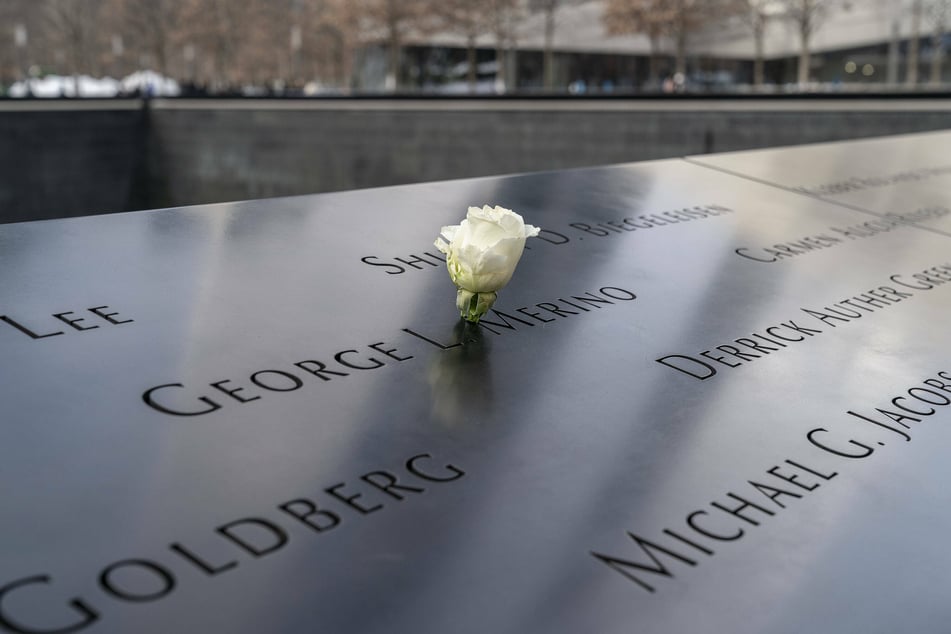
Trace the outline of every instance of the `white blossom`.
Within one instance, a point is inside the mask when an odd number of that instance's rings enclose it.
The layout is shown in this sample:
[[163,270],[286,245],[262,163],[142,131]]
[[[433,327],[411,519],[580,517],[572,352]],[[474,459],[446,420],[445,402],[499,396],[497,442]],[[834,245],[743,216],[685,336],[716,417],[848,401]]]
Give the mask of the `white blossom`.
[[[521,257],[527,237],[536,237],[541,229],[526,224],[519,214],[501,207],[468,207],[467,218],[457,225],[443,227],[435,243],[436,247],[446,255],[447,267],[452,280],[459,290],[457,303],[463,316],[474,322],[491,307],[495,293],[509,282]],[[479,294],[486,295],[480,299]]]

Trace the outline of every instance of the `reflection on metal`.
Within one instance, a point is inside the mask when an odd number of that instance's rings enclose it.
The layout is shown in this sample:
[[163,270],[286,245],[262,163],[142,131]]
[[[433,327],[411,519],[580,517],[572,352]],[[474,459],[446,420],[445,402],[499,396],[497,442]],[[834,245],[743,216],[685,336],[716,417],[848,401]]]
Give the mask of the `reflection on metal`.
[[[951,556],[940,543],[951,528],[946,448],[951,442],[951,338],[940,320],[951,302],[948,236],[903,222],[858,238],[848,232],[882,215],[940,206],[948,175],[890,183],[826,200],[783,189],[951,165],[945,138],[933,135],[698,159],[716,167],[671,161],[5,226],[0,227],[0,341],[4,518],[1,524],[0,631],[298,632],[859,631],[942,631],[945,579]],[[475,203],[511,207],[543,229],[485,324],[465,330],[445,297],[453,288],[431,246],[433,233]],[[920,224],[944,232],[951,219],[936,215]]]
[[951,234],[951,158],[946,148],[951,144],[951,131],[794,147],[691,157],[691,161],[742,176],[836,202],[878,215],[900,219],[947,234]]

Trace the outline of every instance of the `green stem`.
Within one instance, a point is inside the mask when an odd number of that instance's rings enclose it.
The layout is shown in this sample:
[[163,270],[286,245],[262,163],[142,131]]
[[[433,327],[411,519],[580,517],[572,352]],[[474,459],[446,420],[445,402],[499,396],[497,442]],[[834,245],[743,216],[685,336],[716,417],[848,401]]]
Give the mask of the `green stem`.
[[457,292],[457,307],[460,311],[461,317],[467,321],[473,323],[478,323],[481,317],[489,311],[497,298],[496,292],[488,292],[476,293],[460,288]]

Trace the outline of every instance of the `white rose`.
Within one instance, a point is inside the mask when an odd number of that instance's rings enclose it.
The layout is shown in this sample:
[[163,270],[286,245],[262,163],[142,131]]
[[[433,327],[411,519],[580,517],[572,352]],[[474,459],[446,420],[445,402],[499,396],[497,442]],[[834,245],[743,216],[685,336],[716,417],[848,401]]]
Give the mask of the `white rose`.
[[522,217],[513,211],[497,206],[493,208],[485,206],[481,208],[469,207],[466,219],[459,225],[442,227],[440,236],[435,242],[435,246],[447,256],[447,266],[452,280],[458,287],[474,292],[495,292],[505,286],[510,280],[523,251],[526,238],[539,235],[539,228],[525,224]]
[[[485,206],[481,208],[469,207],[466,219],[459,225],[442,227],[440,236],[435,242],[435,246],[447,256],[447,267],[453,283],[460,289],[457,302],[464,317],[474,322],[491,307],[495,293],[509,282],[523,251],[526,239],[538,235],[540,229],[531,225],[526,225],[519,214],[505,208]],[[486,294],[480,300],[479,293]]]

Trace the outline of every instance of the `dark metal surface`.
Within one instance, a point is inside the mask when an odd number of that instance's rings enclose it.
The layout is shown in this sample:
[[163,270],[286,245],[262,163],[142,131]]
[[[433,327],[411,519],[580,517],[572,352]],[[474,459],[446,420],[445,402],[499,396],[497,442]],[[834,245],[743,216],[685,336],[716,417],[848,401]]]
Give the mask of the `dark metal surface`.
[[[951,442],[951,408],[911,399],[906,391],[950,368],[951,337],[944,326],[951,287],[912,276],[949,261],[949,237],[907,226],[765,262],[739,256],[866,222],[870,215],[678,160],[622,166],[4,226],[0,227],[0,313],[42,339],[0,322],[3,518],[0,528],[0,606],[7,630],[108,632],[663,632],[944,631],[950,551],[942,545],[951,525],[946,448]],[[509,206],[543,229],[495,306],[513,325],[460,332],[451,283],[442,266],[400,263],[429,252],[440,225],[459,222],[469,204]],[[909,296],[837,322],[810,314],[885,285]],[[773,351],[723,357],[737,368],[699,354],[772,332],[788,337],[756,340]],[[703,359],[718,372],[704,381],[657,362],[671,354]],[[897,402],[934,413],[898,423],[875,411]],[[755,524],[718,508],[739,506],[732,493],[765,508],[744,511]],[[934,203],[932,190],[907,189],[907,208]],[[193,416],[165,414],[143,402],[143,392],[160,385],[155,403]],[[592,552],[667,572],[620,565],[627,577]],[[701,535],[684,522],[692,515],[720,540]],[[931,159],[951,164],[939,135]],[[892,172],[908,168],[908,155],[892,154]],[[408,489],[379,490],[390,475]],[[640,548],[629,532],[666,550]],[[313,375],[314,365],[315,360],[339,374]],[[861,421],[849,409],[895,428]]]
[[862,140],[690,157],[690,161],[862,209],[880,215],[901,215],[909,217],[917,224],[951,234],[951,158],[947,149],[951,144],[951,131],[946,131]]

